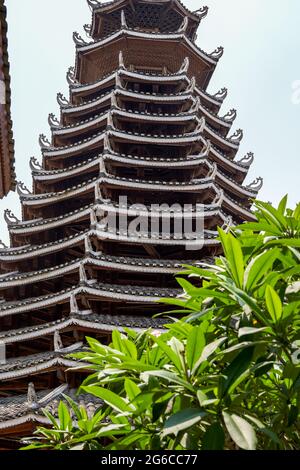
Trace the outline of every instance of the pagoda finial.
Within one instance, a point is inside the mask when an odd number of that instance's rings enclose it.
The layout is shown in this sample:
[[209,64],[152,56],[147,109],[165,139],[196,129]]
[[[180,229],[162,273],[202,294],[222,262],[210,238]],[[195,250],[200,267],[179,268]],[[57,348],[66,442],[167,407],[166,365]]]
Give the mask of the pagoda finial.
[[217,100],[224,101],[225,97],[226,98],[228,94],[228,89],[224,87],[220,90],[214,95],[213,94],[213,98],[216,98]]
[[204,116],[202,116],[200,120],[197,120],[198,122],[196,127],[194,133],[198,133],[202,134],[204,130],[206,125],[206,121]]
[[51,128],[58,127],[59,127],[60,124],[58,120],[54,114],[52,113],[50,113],[48,117],[48,122]]
[[223,231],[228,232],[230,229],[234,224],[233,225],[233,220],[232,216],[228,216],[224,222],[224,224],[222,226],[222,230],[225,230]]
[[82,27],[84,27],[85,32],[87,35],[87,36],[91,37],[92,25],[90,24],[86,24]]
[[[98,221],[96,213],[94,209],[92,208],[90,212],[90,222],[91,228],[95,228],[97,225]],[[101,200],[101,193],[99,198],[98,193],[96,195],[96,190],[97,186],[99,191],[99,185],[100,184],[96,183],[95,188],[95,198],[96,202]]]
[[241,165],[248,167],[250,167],[254,160],[254,153],[252,152],[248,152],[238,163]]
[[46,137],[44,134],[40,134],[39,139],[39,144],[42,149],[46,148],[50,148],[51,147],[51,143],[50,142]]
[[79,309],[76,297],[74,293],[73,292],[70,296],[70,312],[71,314],[75,314],[79,312]]
[[187,73],[189,68],[189,59],[190,58],[186,57],[183,62],[178,72],[178,74],[180,74]]
[[206,145],[203,151],[201,152],[200,157],[207,157],[209,154],[211,150],[211,145],[212,145],[210,140],[207,140],[206,143]]
[[80,283],[81,283],[85,284],[87,281],[88,280],[87,277],[84,264],[82,263],[80,263],[79,269],[79,273]]
[[61,351],[64,348],[63,345],[61,337],[59,332],[57,329],[54,334],[54,351],[57,352]]
[[18,224],[20,221],[13,213],[10,209],[6,209],[4,212],[4,217],[5,221],[7,224],[8,225]]
[[236,109],[231,109],[223,118],[226,122],[233,123],[237,116],[237,112]]
[[75,77],[75,69],[72,65],[68,70],[66,75],[67,81],[69,85],[74,85],[78,83],[78,82]]
[[1,240],[0,241],[0,248],[5,249],[7,249],[8,248],[6,244]]
[[219,59],[223,56],[224,52],[224,48],[221,46],[217,48],[210,54],[209,54],[211,58],[218,59]]
[[119,68],[124,69],[125,69],[124,59],[122,49],[119,53]]
[[243,138],[244,134],[242,129],[238,129],[230,138],[229,136],[229,140],[233,141],[235,143],[240,143]]
[[30,158],[30,162],[29,163],[31,171],[41,170],[42,169],[42,165],[38,162],[37,158],[33,156],[33,157]]
[[190,81],[190,83],[186,90],[186,93],[191,93],[191,94],[195,91],[196,81],[195,77],[193,76]]
[[67,107],[69,105],[69,101],[66,99],[62,93],[58,93],[57,96],[57,100],[58,104],[62,107]]
[[180,33],[185,33],[188,27],[188,24],[189,20],[187,16],[184,19],[177,32]]
[[88,43],[80,36],[78,32],[73,32],[73,39],[77,47],[78,46],[86,46]]
[[218,167],[215,161],[211,166],[211,168],[207,176],[209,179],[214,180],[216,176],[218,169]]
[[19,196],[28,195],[32,194],[29,190],[25,185],[24,183],[19,181],[18,183],[17,181],[17,192]]
[[93,250],[92,245],[88,234],[85,238],[85,253],[87,254],[93,252]]
[[27,405],[31,408],[36,408],[38,405],[38,401],[34,385],[31,381],[28,385],[27,398]]
[[125,11],[123,10],[121,10],[121,25],[122,29],[128,29],[127,23],[126,20]]
[[221,189],[217,188],[216,191],[216,195],[213,201],[213,205],[219,206],[220,208],[224,200],[224,191]]
[[190,109],[190,113],[194,113],[197,114],[199,111],[201,103],[200,101],[200,97],[198,95],[195,99],[194,103],[192,104]]
[[208,6],[204,6],[199,9],[193,12],[195,14],[200,18],[200,20],[204,19],[207,15],[209,10]]
[[256,178],[252,183],[247,186],[247,189],[249,189],[257,192],[260,191],[263,186],[263,182],[264,182],[262,177],[258,177],[260,178]]
[[111,94],[111,107],[119,108],[117,100],[117,96],[114,90]]

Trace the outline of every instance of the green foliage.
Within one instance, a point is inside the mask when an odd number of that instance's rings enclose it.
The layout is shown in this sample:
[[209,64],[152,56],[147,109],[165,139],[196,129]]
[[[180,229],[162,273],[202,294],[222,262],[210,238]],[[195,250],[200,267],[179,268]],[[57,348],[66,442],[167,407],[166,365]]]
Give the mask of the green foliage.
[[[77,419],[76,424],[71,420],[69,408],[62,402],[58,409],[58,421],[46,413],[53,425],[52,429],[39,428],[30,448],[70,449],[74,448],[103,449],[175,449],[179,450],[262,449],[300,449],[300,426],[299,422],[300,400],[300,316],[299,279],[300,205],[293,211],[286,209],[287,198],[283,198],[277,209],[268,204],[256,202],[257,222],[242,224],[231,233],[219,232],[224,254],[212,266],[186,267],[178,281],[185,292],[180,299],[165,301],[187,314],[182,320],[166,325],[166,330],[159,334],[149,330],[142,333],[126,330],[124,334],[114,331],[111,344],[105,346],[88,337],[89,351],[76,354],[77,359],[88,361],[94,372],[82,385],[80,390],[101,398],[104,406],[89,420],[84,410],[69,400],[69,404]],[[202,287],[196,287],[192,282],[201,279]]]

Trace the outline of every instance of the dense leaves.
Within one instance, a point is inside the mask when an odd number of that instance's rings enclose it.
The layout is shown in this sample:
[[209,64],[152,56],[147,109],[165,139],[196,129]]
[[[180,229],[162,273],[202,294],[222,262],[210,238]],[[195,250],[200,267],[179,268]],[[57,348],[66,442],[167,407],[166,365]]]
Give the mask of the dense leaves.
[[69,400],[69,407],[62,401],[58,411],[58,420],[46,413],[53,425],[52,429],[39,428],[29,448],[70,449],[74,448],[95,449],[198,449],[202,450],[241,449],[300,449],[300,425],[299,418],[300,396],[300,304],[299,289],[300,205],[293,211],[286,208],[288,198],[284,198],[277,209],[262,202],[256,202],[257,222],[243,224],[230,233],[219,231],[224,253],[213,265],[187,266],[178,280],[184,291],[179,299],[165,301],[186,315],[182,320],[168,323],[162,332],[148,331],[142,333],[126,330],[123,334],[114,330],[111,345],[105,346],[88,337],[90,350],[76,355],[78,359],[90,362],[93,373],[82,385],[80,390],[98,397],[104,402],[93,418],[88,418],[84,409]]

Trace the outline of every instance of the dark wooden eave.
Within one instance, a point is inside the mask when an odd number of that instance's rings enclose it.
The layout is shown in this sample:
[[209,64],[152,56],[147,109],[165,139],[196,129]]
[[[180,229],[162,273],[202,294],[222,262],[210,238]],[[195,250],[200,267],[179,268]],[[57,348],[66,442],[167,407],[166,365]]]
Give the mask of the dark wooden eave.
[[4,4],[4,0],[0,0],[0,83],[0,165],[0,199],[10,191],[15,189],[14,153],[14,143],[12,130],[11,109],[11,98],[10,79],[7,40],[6,8]]

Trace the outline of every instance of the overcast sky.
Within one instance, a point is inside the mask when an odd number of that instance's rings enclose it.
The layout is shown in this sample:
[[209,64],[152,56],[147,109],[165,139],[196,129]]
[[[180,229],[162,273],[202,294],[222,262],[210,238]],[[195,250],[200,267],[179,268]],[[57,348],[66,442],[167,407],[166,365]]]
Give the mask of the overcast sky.
[[[291,206],[299,199],[299,179],[300,93],[300,36],[299,32],[300,4],[299,0],[209,0],[204,3],[193,0],[184,0],[185,4],[193,11],[205,4],[210,7],[209,14],[199,27],[197,44],[209,53],[220,45],[224,46],[225,53],[217,68],[208,90],[213,94],[225,85],[230,91],[221,111],[222,116],[232,107],[238,109],[238,116],[233,128],[242,128],[245,133],[238,158],[242,157],[249,151],[253,151],[256,157],[246,182],[250,183],[258,176],[264,177],[264,187],[260,194],[260,198],[276,203],[284,194],[289,193]],[[38,142],[39,133],[44,133],[49,137],[47,118],[50,111],[59,114],[56,95],[60,90],[68,97],[68,89],[65,77],[68,67],[74,65],[75,49],[71,33],[76,30],[84,37],[83,24],[91,22],[91,15],[86,0],[6,0],[9,29],[9,48],[12,82],[12,109],[16,147],[16,162],[17,178],[31,188],[31,177],[28,164],[31,156],[41,157]],[[21,213],[18,197],[13,193],[0,202],[0,238],[7,242],[7,231],[2,215],[4,208],[11,208],[19,218]]]

